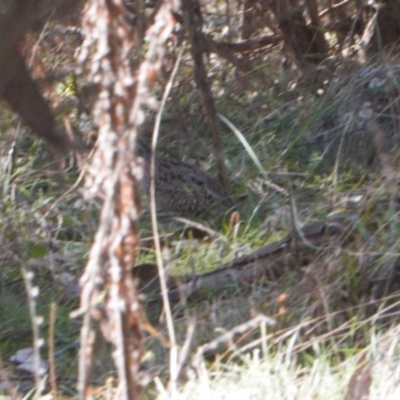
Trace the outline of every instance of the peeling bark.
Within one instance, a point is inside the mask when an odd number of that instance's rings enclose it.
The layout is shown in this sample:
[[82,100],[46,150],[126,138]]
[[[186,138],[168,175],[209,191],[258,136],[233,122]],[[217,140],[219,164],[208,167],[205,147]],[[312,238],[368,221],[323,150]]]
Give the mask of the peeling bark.
[[82,278],[81,310],[86,316],[81,332],[81,347],[79,379],[80,396],[85,397],[89,379],[90,366],[86,357],[93,342],[92,321],[99,321],[103,334],[114,346],[113,356],[118,376],[118,386],[115,398],[124,399],[138,399],[142,397],[143,384],[140,368],[142,351],[141,346],[143,321],[141,316],[138,292],[130,270],[135,258],[138,241],[137,232],[137,219],[140,213],[139,184],[142,172],[141,165],[135,156],[137,130],[144,119],[144,110],[151,98],[151,89],[160,70],[165,49],[165,43],[173,30],[175,22],[171,3],[166,2],[159,8],[153,24],[147,32],[148,49],[136,75],[132,71],[131,54],[140,54],[139,39],[133,33],[124,16],[124,7],[120,0],[89,0],[83,23],[86,35],[82,50],[82,59],[89,67],[91,80],[98,86],[99,94],[93,113],[95,121],[99,128],[99,135],[95,154],[86,174],[86,194],[90,197],[100,197],[103,201],[100,224],[90,253],[89,260]]

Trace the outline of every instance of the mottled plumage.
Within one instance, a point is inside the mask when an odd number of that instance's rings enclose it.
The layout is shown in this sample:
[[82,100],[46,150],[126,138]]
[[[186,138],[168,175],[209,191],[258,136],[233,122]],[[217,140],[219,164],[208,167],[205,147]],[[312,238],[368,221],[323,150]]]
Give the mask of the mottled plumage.
[[[171,157],[156,155],[156,176],[155,180],[157,209],[160,211],[169,211],[176,212],[182,215],[202,215],[222,213],[235,206],[231,198],[216,178],[213,177],[197,166]],[[143,187],[147,194],[149,194],[151,149],[140,139],[138,142],[138,153],[143,159],[145,163],[143,182]]]

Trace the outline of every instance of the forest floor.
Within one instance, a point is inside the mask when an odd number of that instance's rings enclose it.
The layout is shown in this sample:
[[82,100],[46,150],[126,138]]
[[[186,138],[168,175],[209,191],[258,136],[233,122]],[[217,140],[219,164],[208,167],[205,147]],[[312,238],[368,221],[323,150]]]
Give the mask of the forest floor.
[[[280,55],[271,55],[262,65],[237,77],[235,69],[210,59],[210,72],[217,109],[245,138],[250,148],[221,119],[220,130],[233,198],[239,203],[239,223],[233,224],[230,212],[211,220],[198,217],[192,220],[213,230],[217,234],[197,237],[172,218],[160,218],[160,233],[163,237],[163,257],[172,275],[203,274],[229,264],[233,259],[285,238],[294,229],[336,216],[354,214],[351,237],[317,249],[308,260],[296,260],[298,268],[288,268],[278,277],[236,286],[195,302],[182,302],[174,306],[173,316],[178,345],[186,350],[177,382],[180,399],[363,399],[399,399],[399,274],[397,265],[400,228],[397,189],[399,177],[399,91],[400,65],[395,61],[343,64],[333,75],[309,85],[280,71]],[[79,306],[79,290],[76,283],[84,268],[98,221],[99,204],[84,200],[77,166],[73,157],[66,160],[61,170],[41,143],[26,133],[5,108],[0,119],[1,144],[0,261],[0,368],[23,394],[34,386],[32,378],[9,361],[20,349],[32,347],[32,296],[27,296],[29,279],[24,277],[23,270],[34,272],[33,283],[41,290],[35,300],[36,314],[45,318],[39,333],[45,339],[42,360],[55,359],[57,383],[61,398],[75,397],[80,319],[70,319],[70,313]],[[160,153],[197,163],[210,173],[216,175],[212,145],[203,116],[198,91],[194,89],[188,71],[182,67],[163,118],[159,147]],[[161,309],[148,302],[143,294],[143,306],[155,331],[144,335],[144,371],[150,382],[146,389],[146,398],[166,398],[170,352],[159,340],[160,335],[167,337],[165,318]],[[92,383],[94,395],[106,398],[115,373],[109,348],[99,339],[95,349]],[[155,263],[147,205],[145,196],[140,226],[142,245],[137,264]],[[74,97],[66,86],[60,90],[65,98]],[[284,189],[285,195],[273,188],[271,182]],[[1,378],[0,393],[8,388]],[[49,317],[55,306],[55,319]]]

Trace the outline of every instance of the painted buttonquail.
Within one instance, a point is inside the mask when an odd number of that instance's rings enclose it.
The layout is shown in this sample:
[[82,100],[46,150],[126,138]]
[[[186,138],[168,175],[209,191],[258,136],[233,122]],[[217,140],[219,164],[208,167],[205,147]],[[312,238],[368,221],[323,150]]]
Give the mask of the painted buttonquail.
[[[197,166],[171,157],[156,155],[155,166],[156,173],[155,180],[157,210],[167,212],[176,212],[182,216],[203,215],[201,216],[220,214],[234,207],[235,205],[232,199],[216,178],[210,175]],[[151,149],[142,139],[139,139],[137,147],[139,156],[143,158],[144,162],[144,174],[142,182],[144,190],[148,195],[150,184],[150,171]]]

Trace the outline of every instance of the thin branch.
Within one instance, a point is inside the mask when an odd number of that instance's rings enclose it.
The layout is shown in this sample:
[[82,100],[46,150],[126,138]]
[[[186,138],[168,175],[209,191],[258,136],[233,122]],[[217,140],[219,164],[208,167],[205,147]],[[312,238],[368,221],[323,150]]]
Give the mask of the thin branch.
[[162,115],[165,107],[166,102],[170,92],[185,48],[183,46],[175,63],[173,71],[165,88],[159,111],[157,114],[154,127],[152,141],[152,152],[150,172],[150,205],[152,226],[154,238],[155,249],[158,269],[162,296],[165,310],[168,332],[171,345],[170,352],[170,374],[171,390],[172,396],[176,396],[176,383],[178,372],[178,352],[172,315],[168,294],[168,289],[166,281],[166,274],[163,264],[157,218],[156,204],[155,177],[156,172],[155,167],[155,155]]

